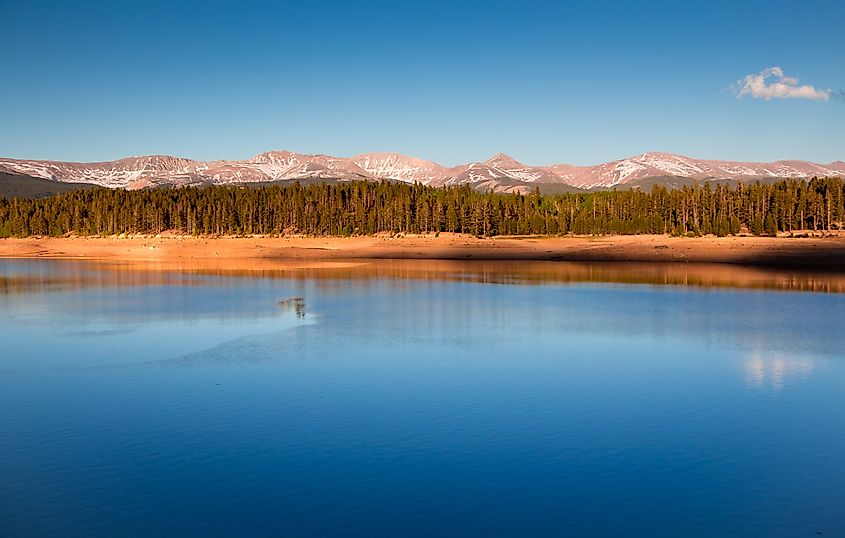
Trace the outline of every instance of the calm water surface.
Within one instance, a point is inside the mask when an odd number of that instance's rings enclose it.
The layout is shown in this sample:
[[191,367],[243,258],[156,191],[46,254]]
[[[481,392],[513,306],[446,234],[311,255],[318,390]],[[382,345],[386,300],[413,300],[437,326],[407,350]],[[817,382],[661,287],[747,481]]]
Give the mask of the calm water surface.
[[107,265],[87,262],[0,260],[0,536],[414,536],[818,536],[845,535],[845,276],[809,275],[726,267],[521,263],[408,262],[340,263],[254,268]]

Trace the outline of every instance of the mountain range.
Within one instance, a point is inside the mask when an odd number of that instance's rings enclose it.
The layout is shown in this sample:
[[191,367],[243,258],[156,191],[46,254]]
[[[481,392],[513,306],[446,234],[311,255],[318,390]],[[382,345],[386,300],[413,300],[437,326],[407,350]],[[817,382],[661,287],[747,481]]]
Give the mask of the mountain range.
[[134,189],[159,186],[171,186],[311,181],[388,180],[438,186],[469,184],[476,189],[500,192],[528,192],[537,187],[546,192],[649,186],[656,183],[674,187],[693,182],[770,180],[784,178],[845,177],[845,162],[837,161],[827,164],[790,160],[761,163],[696,159],[670,153],[652,152],[592,166],[561,164],[542,166],[527,165],[501,153],[485,161],[447,167],[425,160],[394,153],[368,153],[350,157],[300,154],[288,151],[269,151],[245,160],[198,161],[186,158],[160,155],[130,157],[114,161],[84,163],[0,158],[0,173],[22,175],[65,183],[82,183],[114,188]]

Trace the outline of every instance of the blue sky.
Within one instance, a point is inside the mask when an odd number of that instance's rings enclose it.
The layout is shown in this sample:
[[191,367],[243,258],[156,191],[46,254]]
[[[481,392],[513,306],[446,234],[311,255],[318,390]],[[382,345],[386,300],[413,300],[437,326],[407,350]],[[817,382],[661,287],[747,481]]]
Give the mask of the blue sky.
[[[178,2],[43,2],[0,0],[3,34],[0,61],[4,75],[0,85],[0,156],[89,161],[160,152],[200,159],[241,159],[272,148],[347,156],[369,151],[396,151],[449,165],[484,159],[500,150],[530,164],[592,164],[649,151],[666,151],[706,158],[746,160],[804,159],[822,162],[845,159],[845,102],[835,94],[845,86],[844,2],[495,2]],[[810,85],[819,92],[832,91],[829,99],[779,98],[777,92],[737,95],[736,81],[775,66],[782,68],[788,86]]]

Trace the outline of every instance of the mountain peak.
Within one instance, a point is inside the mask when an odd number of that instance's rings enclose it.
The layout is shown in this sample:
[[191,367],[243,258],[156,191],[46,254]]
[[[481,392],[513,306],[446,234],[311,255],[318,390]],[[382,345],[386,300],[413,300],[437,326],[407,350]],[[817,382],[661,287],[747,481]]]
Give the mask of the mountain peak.
[[499,168],[525,168],[524,164],[517,161],[508,155],[500,152],[494,155],[482,164]]
[[260,164],[271,164],[288,163],[299,155],[293,152],[286,150],[273,150],[265,152],[256,155],[247,161],[248,162]]
[[639,161],[659,159],[664,160],[668,159],[671,160],[686,160],[690,158],[669,152],[649,151],[621,160],[626,160]]

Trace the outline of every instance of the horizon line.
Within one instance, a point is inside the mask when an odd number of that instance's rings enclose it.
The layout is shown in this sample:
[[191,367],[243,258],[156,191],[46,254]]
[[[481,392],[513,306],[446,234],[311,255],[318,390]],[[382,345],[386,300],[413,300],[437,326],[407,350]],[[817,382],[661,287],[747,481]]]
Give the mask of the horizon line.
[[184,159],[196,162],[221,162],[228,161],[241,162],[248,161],[263,154],[287,152],[308,157],[327,157],[339,159],[354,159],[365,156],[382,154],[393,155],[424,161],[448,169],[476,164],[483,164],[498,157],[506,157],[526,166],[540,168],[563,165],[578,167],[592,167],[646,156],[650,154],[654,154],[685,158],[700,161],[730,162],[760,164],[772,164],[784,162],[802,162],[819,165],[830,165],[838,163],[845,163],[845,158],[824,162],[794,158],[782,158],[770,161],[726,159],[698,157],[694,157],[680,153],[665,151],[648,151],[640,152],[623,157],[591,164],[574,164],[570,162],[562,161],[553,162],[548,164],[529,164],[507,153],[500,151],[493,154],[485,160],[475,160],[460,162],[453,165],[444,165],[436,161],[396,151],[372,151],[354,154],[348,156],[334,155],[327,153],[308,153],[285,149],[272,149],[253,154],[249,157],[241,159],[228,159],[224,158],[206,159],[200,159],[169,153],[155,153],[129,155],[109,160],[92,160],[84,161],[2,156],[0,159],[19,161],[35,161],[76,164],[93,164],[112,163],[120,160],[154,157],[160,157]]

